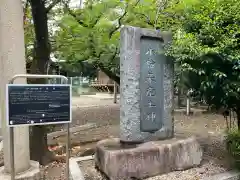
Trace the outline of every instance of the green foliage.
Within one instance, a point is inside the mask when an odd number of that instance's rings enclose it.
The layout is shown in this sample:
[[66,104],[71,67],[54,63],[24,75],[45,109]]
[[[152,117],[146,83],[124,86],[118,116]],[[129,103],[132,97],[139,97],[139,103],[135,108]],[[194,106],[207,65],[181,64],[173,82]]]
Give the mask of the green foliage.
[[25,3],[24,6],[24,26],[25,44],[26,58],[27,62],[31,61],[32,59],[34,44],[35,37],[34,30],[34,26],[32,22],[31,10],[29,5]]
[[87,63],[88,62],[81,61],[78,63],[72,64],[68,62],[69,63],[63,62],[65,63],[59,63],[60,66],[63,71],[67,72],[68,76],[75,77],[73,76],[78,76],[80,75],[85,77],[94,78],[97,76],[97,72],[96,68],[95,68]]
[[[194,2],[194,4],[189,4],[182,9],[182,14],[177,23],[176,23],[173,46],[169,50],[168,54],[174,57],[182,72],[190,72],[196,75],[195,77],[197,81],[201,82],[200,86],[194,87],[207,101],[211,105],[213,105],[218,108],[224,107],[238,111],[240,107],[240,60],[240,27],[239,29],[240,21],[240,10],[239,12],[240,1],[234,0],[206,0],[202,1]],[[179,7],[183,6],[182,3]]]
[[[57,54],[59,58],[67,60],[70,64],[77,64],[81,61],[89,60],[87,61],[97,65],[99,59],[102,58],[102,63],[103,63],[113,56],[117,50],[118,39],[119,33],[116,32],[110,39],[109,35],[114,27],[108,19],[114,19],[118,15],[113,11],[113,7],[116,8],[120,5],[117,1],[108,1],[108,3],[104,2],[94,4],[87,4],[86,8],[77,10],[72,12],[76,17],[71,16],[73,15],[65,15],[59,23],[59,29],[55,36]],[[115,59],[113,58],[112,64]]]
[[236,129],[234,129],[230,131],[227,134],[226,141],[227,149],[230,154],[234,159],[235,160],[236,168],[240,169],[240,132]]
[[[87,0],[84,9],[72,10],[68,8],[69,15],[68,13],[59,21],[59,29],[55,36],[57,54],[59,58],[66,59],[69,63],[76,64],[82,61],[87,61],[96,67],[104,68],[118,75],[119,73],[119,46],[120,32],[119,32],[121,25],[131,25],[143,27],[153,27],[154,12],[156,12],[155,0],[148,0],[141,4],[139,0],[132,0],[124,3],[118,0],[114,0],[94,1]],[[147,3],[150,3],[150,6],[143,6]],[[148,11],[144,12],[144,7]],[[146,19],[149,15],[150,20]]]
[[240,1],[236,0],[207,0],[203,1],[195,0],[172,0],[164,1],[148,0],[144,1],[130,0],[124,3],[117,0],[105,0],[101,1],[87,0],[84,9],[72,10],[68,8],[62,19],[58,22],[59,28],[54,37],[56,51],[56,55],[61,59],[65,59],[73,65],[77,64],[82,61],[86,61],[97,67],[103,67],[112,72],[119,75],[119,29],[121,25],[129,25],[150,28],[160,28],[160,30],[170,30],[174,33],[173,42],[167,54],[173,57],[176,61],[176,84],[181,84],[185,89],[193,88],[200,96],[206,100],[208,104],[218,108],[223,107],[233,110],[237,112],[240,108],[240,88],[239,84],[240,76],[240,54],[239,50],[240,44],[240,13],[239,9],[240,5]]

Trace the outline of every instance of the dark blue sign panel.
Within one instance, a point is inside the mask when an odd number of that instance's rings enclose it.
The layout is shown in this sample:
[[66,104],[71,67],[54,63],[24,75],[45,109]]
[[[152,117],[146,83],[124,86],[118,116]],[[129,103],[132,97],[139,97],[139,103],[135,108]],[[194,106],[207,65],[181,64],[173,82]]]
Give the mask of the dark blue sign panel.
[[160,130],[162,127],[163,116],[164,104],[164,97],[163,80],[165,57],[163,53],[163,44],[161,40],[156,38],[146,37],[142,37],[140,43],[140,90],[141,94],[140,109],[141,107],[140,114],[140,128],[142,132],[154,132]]
[[65,123],[71,123],[71,85],[21,85],[9,84],[7,87],[7,118],[8,116],[7,123],[9,126],[30,125],[56,124]]

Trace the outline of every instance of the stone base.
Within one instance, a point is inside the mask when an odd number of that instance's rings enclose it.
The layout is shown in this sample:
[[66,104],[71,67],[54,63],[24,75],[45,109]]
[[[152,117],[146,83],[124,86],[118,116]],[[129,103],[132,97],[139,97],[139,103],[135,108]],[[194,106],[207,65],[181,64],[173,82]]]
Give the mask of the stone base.
[[[30,163],[31,167],[26,171],[18,174],[15,176],[15,180],[36,180],[41,179],[41,174],[40,172],[39,163],[35,161],[30,161]],[[11,180],[11,176],[8,172],[7,174],[4,170],[4,167],[0,167],[0,179],[3,180]]]
[[201,162],[203,153],[201,148],[195,137],[191,137],[186,139],[181,139],[176,137],[168,140],[148,142],[136,145],[125,145],[121,144],[119,139],[108,139],[98,142],[96,149],[95,160],[96,165],[99,170],[103,172],[111,180],[125,180],[133,178],[140,179],[154,176],[166,173],[177,170],[183,170],[198,166]]

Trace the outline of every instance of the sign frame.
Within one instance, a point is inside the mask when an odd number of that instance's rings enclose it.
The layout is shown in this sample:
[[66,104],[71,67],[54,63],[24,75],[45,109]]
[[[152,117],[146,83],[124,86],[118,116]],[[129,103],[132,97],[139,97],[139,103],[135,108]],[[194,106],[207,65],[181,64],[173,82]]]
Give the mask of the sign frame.
[[[49,79],[56,78],[61,79],[61,83],[59,84],[52,84],[55,85],[61,85],[63,79],[65,85],[68,84],[68,79],[66,76],[60,75],[50,75],[32,74],[17,74],[10,79],[8,84],[13,84],[16,79],[21,78],[31,78],[40,79],[38,78]],[[10,152],[10,156],[11,176],[11,180],[15,180],[16,173],[15,172],[15,166],[14,147],[14,128],[17,126],[11,127],[7,126],[9,129],[9,139],[10,143],[9,144]],[[67,122],[66,125],[66,166],[66,180],[69,180],[70,173],[69,168],[69,161],[71,153],[70,142],[70,122]],[[41,85],[45,85],[46,87],[46,83]],[[6,95],[8,96],[7,92]],[[71,106],[70,106],[71,108],[73,107]],[[71,88],[71,90],[70,93],[72,90]],[[65,123],[60,123],[63,124]],[[72,98],[71,96],[70,98]],[[18,126],[20,126],[19,124]],[[25,126],[27,126],[26,124]],[[72,112],[72,109],[71,110]]]
[[[69,84],[7,84],[6,87],[6,104],[7,102],[6,113],[7,117],[6,119],[7,123],[7,127],[18,127],[27,126],[44,125],[52,125],[61,124],[72,123],[72,93],[71,88],[73,87]],[[20,124],[15,124],[11,125],[9,122],[9,87],[17,87],[15,86],[24,87],[33,87],[31,86],[44,87],[48,86],[57,87],[61,86],[68,87],[69,87],[70,92],[69,93],[70,98],[69,111],[69,121],[60,121],[56,122],[38,123]]]

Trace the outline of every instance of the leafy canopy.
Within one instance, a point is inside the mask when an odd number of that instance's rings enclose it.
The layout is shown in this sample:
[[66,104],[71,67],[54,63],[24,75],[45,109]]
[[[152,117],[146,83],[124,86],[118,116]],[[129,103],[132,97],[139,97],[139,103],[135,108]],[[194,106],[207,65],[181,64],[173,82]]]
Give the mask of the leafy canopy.
[[[119,44],[120,34],[119,30],[122,25],[130,25],[144,27],[153,27],[154,23],[153,24],[154,15],[156,11],[156,2],[152,0],[147,0],[143,3],[139,0],[126,1],[125,3],[118,0],[113,0],[93,1],[87,0],[84,9],[72,10],[68,8],[68,15],[65,15],[59,22],[59,31],[55,34],[56,45],[58,50],[57,55],[61,58],[65,59],[70,63],[74,64],[83,61],[87,61],[96,67],[112,72],[118,75],[119,73]],[[149,3],[149,7],[145,5]]]
[[83,61],[87,61],[91,63],[96,67],[104,68],[116,74],[119,74],[119,29],[123,24],[150,28],[158,28],[161,30],[171,30],[173,33],[173,43],[167,54],[174,57],[179,74],[184,74],[185,84],[189,88],[193,88],[200,96],[205,98],[209,104],[218,107],[225,107],[230,108],[236,111],[240,108],[240,88],[239,84],[240,72],[239,48],[240,40],[240,13],[239,9],[240,5],[240,1],[236,0],[207,0],[203,1],[195,0],[182,0],[158,1],[152,0],[140,1],[134,0],[124,3],[117,0],[108,0],[98,1],[88,0],[86,4],[85,8],[76,10],[67,9],[68,14],[63,17],[59,22],[59,29],[55,36],[57,55],[62,58],[73,64]]
[[178,21],[176,31],[174,37],[174,42],[168,53],[174,57],[179,65],[182,72],[190,72],[196,75],[196,78],[201,82],[193,87],[202,96],[206,99],[208,103],[218,108],[220,107],[224,107],[239,111],[240,107],[240,45],[240,13],[239,9],[240,5],[240,1],[236,0],[207,0],[195,2],[187,6],[182,10],[182,14]]

